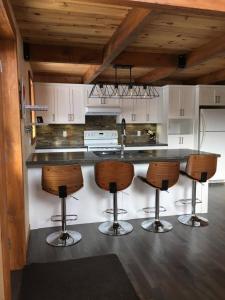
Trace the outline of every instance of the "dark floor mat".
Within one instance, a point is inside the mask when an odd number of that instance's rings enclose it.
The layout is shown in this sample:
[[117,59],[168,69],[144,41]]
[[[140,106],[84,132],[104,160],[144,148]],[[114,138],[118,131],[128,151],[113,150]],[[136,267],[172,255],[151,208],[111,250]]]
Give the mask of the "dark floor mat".
[[132,285],[117,256],[112,254],[113,255],[109,255],[85,258],[74,260],[49,263],[32,264],[24,267],[20,300],[63,300],[67,299],[82,300],[139,300]]

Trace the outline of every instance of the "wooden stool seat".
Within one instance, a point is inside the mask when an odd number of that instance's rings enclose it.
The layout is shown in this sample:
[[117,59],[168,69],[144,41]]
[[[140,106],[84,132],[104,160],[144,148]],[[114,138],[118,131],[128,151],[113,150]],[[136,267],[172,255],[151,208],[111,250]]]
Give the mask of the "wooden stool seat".
[[125,189],[131,185],[134,175],[134,168],[132,164],[119,161],[107,160],[96,163],[95,168],[95,180],[97,185],[102,189],[108,191],[113,194],[113,222],[106,222],[102,223],[99,227],[99,231],[105,234],[114,236],[123,235],[128,233],[132,231],[133,229],[132,225],[127,222],[123,221],[118,221],[117,195],[117,192]]
[[[67,195],[73,194],[79,190],[83,187],[83,178],[81,168],[77,163],[73,165],[66,165],[44,166],[42,169],[42,189],[47,192],[54,195],[61,197],[61,215],[54,216],[53,220],[62,222],[62,229],[49,235],[46,240],[49,245],[56,246],[68,246],[73,245],[77,243],[81,240],[81,234],[75,231],[68,231],[66,222],[68,221],[67,216],[71,216],[69,220],[76,220],[76,215],[66,215],[66,199]],[[71,218],[74,217],[74,219]]]
[[164,162],[154,162],[150,163],[148,169],[147,173],[146,178],[143,177],[139,177],[142,181],[156,189],[155,204],[155,219],[147,220],[141,223],[142,228],[148,231],[157,233],[161,233],[169,231],[173,228],[170,223],[159,218],[160,205],[159,200],[160,202],[160,191],[167,191],[171,187],[177,183],[179,176],[179,167],[180,165],[178,161],[174,161],[168,162],[162,161]]
[[196,215],[196,205],[197,201],[196,196],[196,182],[204,182],[208,181],[212,177],[213,177],[216,172],[217,166],[217,158],[215,155],[207,154],[198,154],[196,155],[190,155],[188,158],[185,170],[181,170],[181,174],[182,174],[188,177],[192,180],[192,213],[187,215],[182,215],[178,217],[178,221],[183,224],[189,226],[196,227],[207,226],[209,221],[205,218]]

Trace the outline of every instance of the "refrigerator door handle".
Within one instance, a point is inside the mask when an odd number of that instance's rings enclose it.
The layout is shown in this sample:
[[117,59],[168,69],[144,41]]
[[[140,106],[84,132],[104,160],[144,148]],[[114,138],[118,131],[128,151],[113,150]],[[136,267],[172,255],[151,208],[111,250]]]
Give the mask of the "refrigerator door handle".
[[203,145],[205,135],[206,123],[205,119],[204,114],[205,113],[201,112],[202,127],[202,137],[201,138],[199,150],[201,149],[202,143]]

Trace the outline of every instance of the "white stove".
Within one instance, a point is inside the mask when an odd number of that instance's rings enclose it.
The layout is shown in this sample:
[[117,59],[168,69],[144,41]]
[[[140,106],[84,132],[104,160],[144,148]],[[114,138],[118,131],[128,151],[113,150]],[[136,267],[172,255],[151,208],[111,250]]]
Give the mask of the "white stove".
[[115,130],[101,130],[103,131],[95,130],[87,130],[89,131],[84,131],[84,145],[88,147],[88,151],[113,151],[118,150],[122,147],[118,143],[118,132]]

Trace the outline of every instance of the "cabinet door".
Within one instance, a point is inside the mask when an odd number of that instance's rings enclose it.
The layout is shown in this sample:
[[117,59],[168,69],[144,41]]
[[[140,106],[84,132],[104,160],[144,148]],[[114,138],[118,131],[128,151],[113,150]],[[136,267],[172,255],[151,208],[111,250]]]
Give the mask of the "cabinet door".
[[180,88],[178,87],[169,87],[169,101],[168,110],[169,118],[176,118],[181,116],[181,112],[180,93]]
[[175,149],[184,149],[186,148],[193,149],[194,145],[194,139],[193,135],[169,135],[168,138],[168,148]]
[[89,95],[94,85],[86,85],[86,101],[85,101],[87,106],[94,106],[92,107],[99,106],[106,106],[110,107],[119,106],[120,104],[120,100],[115,98],[89,98]]
[[55,87],[55,91],[56,111],[56,123],[62,124],[66,124],[71,123],[72,120],[71,115],[70,102],[69,93],[69,89],[67,85],[56,85]]
[[48,107],[48,111],[43,111],[36,112],[36,116],[42,116],[44,124],[45,123],[56,123],[57,116],[56,107],[56,100],[55,89],[53,85],[42,84],[36,83],[35,86],[35,98],[36,104],[45,105],[49,106]]
[[205,86],[200,86],[199,89],[199,105],[212,105],[214,104],[215,92],[214,88],[213,87]]
[[187,118],[193,118],[194,107],[195,99],[195,88],[191,87],[187,87],[183,86],[185,87],[180,87],[180,112],[182,117]]
[[72,117],[72,123],[77,124],[85,124],[85,105],[86,89],[84,89],[84,87],[80,85],[72,87],[71,87],[69,91],[70,93],[70,113]]
[[134,100],[128,99],[121,99],[120,102],[121,110],[121,114],[118,116],[117,121],[119,124],[122,120],[122,118],[126,118],[125,119],[127,123],[131,123],[134,121],[132,121],[134,117],[132,115],[132,111],[133,113],[132,107],[133,103],[131,102]]
[[148,105],[149,109],[147,107],[147,116],[146,118],[148,123],[162,123],[163,121],[163,112],[165,108],[163,106],[163,98],[161,90],[158,90],[160,97],[152,99],[147,100]]
[[224,105],[225,103],[225,87],[223,86],[219,86],[214,88],[215,92],[214,97],[214,104],[217,105]]

